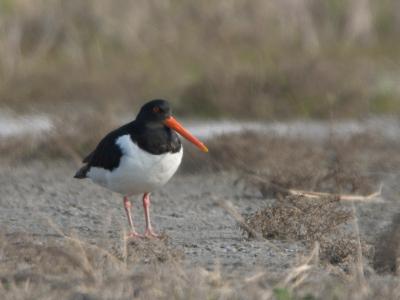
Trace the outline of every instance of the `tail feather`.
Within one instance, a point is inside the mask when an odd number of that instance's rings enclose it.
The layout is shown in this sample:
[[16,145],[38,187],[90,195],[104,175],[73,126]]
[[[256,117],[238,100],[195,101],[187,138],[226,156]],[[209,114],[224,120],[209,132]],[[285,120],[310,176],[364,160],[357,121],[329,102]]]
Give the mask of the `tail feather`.
[[86,165],[84,166],[78,170],[74,176],[74,178],[83,179],[83,178],[87,178],[87,173],[90,168],[90,166]]

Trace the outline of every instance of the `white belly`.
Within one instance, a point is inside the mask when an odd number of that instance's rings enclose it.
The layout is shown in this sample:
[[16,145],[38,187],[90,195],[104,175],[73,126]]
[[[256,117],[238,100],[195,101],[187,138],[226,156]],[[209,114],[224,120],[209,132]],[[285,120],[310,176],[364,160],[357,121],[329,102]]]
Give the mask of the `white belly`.
[[169,153],[158,155],[151,154],[139,148],[131,139],[129,135],[123,135],[116,142],[121,149],[123,154],[118,167],[110,171],[97,167],[92,167],[86,176],[91,178],[94,182],[116,192],[126,195],[131,195],[154,191],[167,183],[177,170],[181,162],[183,153],[183,147],[176,153]]

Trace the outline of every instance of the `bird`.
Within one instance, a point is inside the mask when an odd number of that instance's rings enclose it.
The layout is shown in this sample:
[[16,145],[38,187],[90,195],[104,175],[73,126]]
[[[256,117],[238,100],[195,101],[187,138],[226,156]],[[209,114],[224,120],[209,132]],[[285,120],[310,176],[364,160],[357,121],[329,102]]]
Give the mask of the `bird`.
[[[167,100],[155,99],[144,104],[134,120],[110,132],[101,140],[93,151],[82,160],[83,165],[76,173],[74,178],[81,179],[87,178],[99,185],[122,195],[124,207],[130,229],[127,237],[136,238],[146,237],[151,238],[161,237],[154,231],[150,217],[150,194],[165,185],[176,172],[181,163],[183,154],[183,147],[178,134],[185,138],[204,152],[208,152],[208,148],[173,117],[171,106]],[[132,219],[132,205],[129,198],[136,195],[143,195],[143,204],[145,219],[145,231],[143,235],[137,232]]]

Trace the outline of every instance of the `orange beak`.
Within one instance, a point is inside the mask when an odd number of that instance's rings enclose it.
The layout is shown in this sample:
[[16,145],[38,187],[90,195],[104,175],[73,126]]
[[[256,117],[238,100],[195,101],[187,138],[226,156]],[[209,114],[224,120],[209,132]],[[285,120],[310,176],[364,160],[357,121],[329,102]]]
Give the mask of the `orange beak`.
[[165,125],[170,128],[174,130],[189,141],[198,147],[201,151],[206,152],[208,152],[208,148],[181,125],[176,119],[171,116],[164,121]]

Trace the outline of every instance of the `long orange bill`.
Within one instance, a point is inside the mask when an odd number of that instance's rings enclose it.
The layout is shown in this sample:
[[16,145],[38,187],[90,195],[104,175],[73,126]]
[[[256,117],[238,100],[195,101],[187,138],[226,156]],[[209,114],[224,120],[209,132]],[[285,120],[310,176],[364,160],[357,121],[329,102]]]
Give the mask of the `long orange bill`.
[[204,152],[208,152],[208,148],[180,124],[176,119],[171,116],[164,121],[165,125],[170,128],[174,130],[180,134],[182,136],[195,145],[202,151]]

